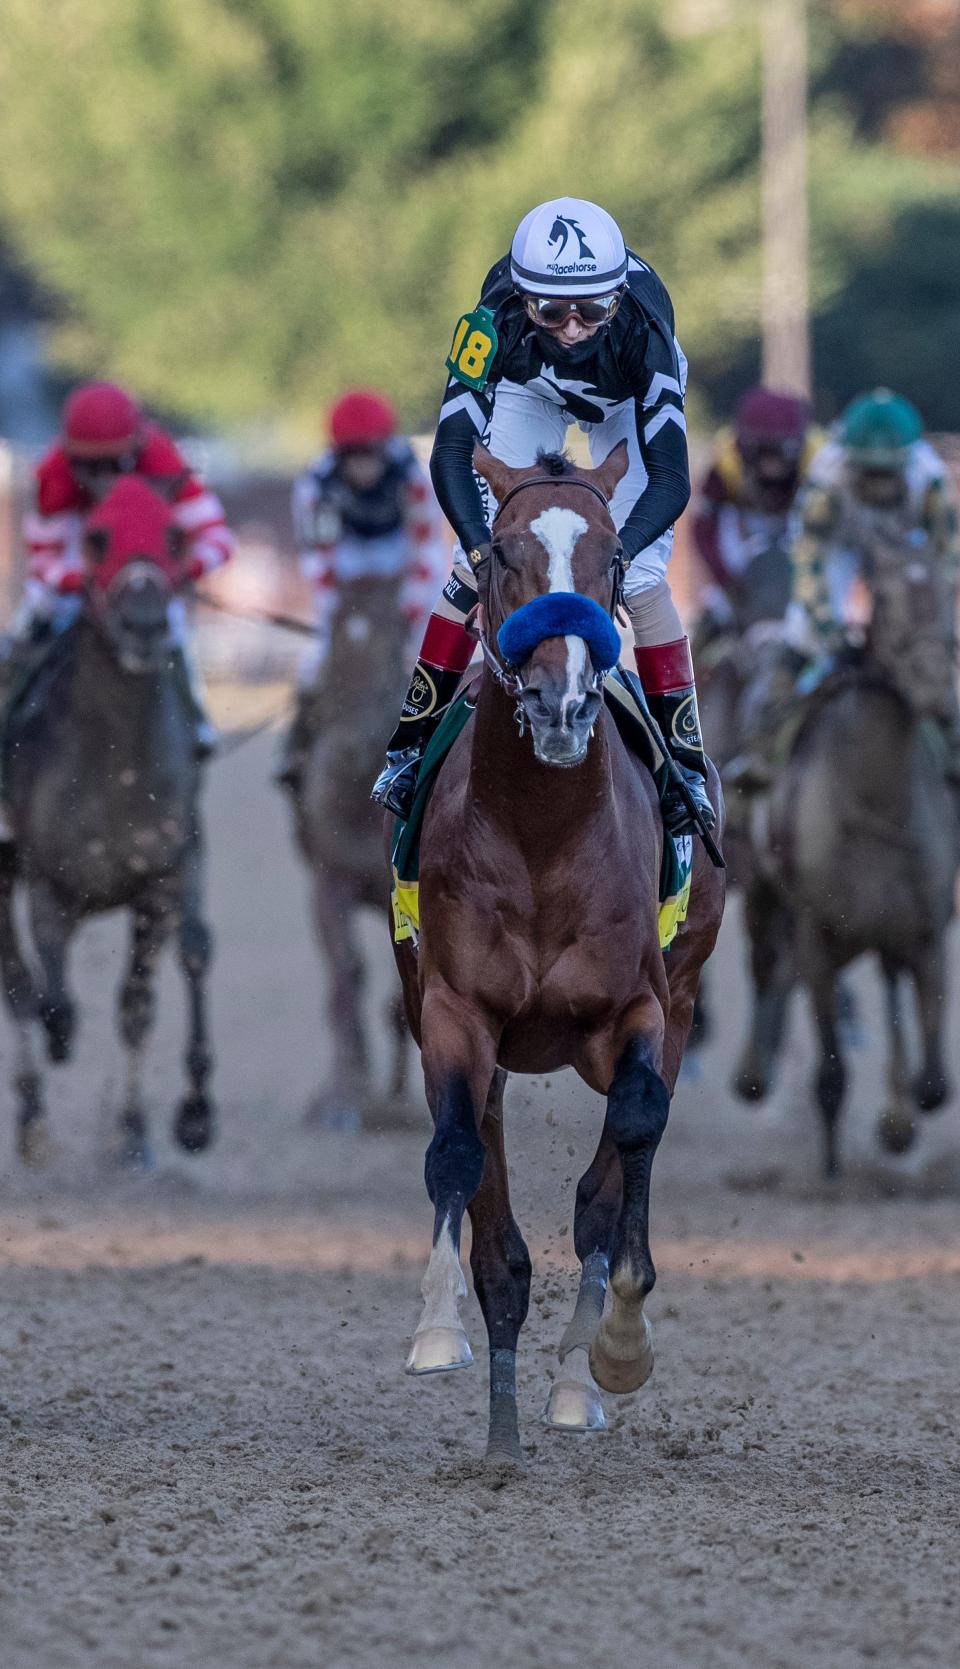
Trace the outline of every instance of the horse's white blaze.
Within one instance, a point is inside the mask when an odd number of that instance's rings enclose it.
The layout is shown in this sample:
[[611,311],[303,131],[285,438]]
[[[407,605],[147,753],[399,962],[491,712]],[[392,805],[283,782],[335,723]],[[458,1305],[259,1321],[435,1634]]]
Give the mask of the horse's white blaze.
[[[576,591],[572,565],[573,553],[578,540],[588,527],[586,520],[572,509],[552,507],[542,513],[530,524],[531,530],[547,551],[549,587],[551,593]],[[569,705],[577,703],[584,692],[584,676],[586,668],[586,647],[582,638],[567,635],[565,639],[567,650],[567,679],[563,702],[564,720]]]
[[588,524],[582,516],[569,508],[553,507],[541,513],[530,525],[531,530],[547,552],[550,593],[576,590],[573,577],[572,562],[574,548],[580,536],[587,531]]
[[425,1373],[469,1365],[472,1355],[459,1315],[459,1304],[468,1289],[447,1220],[443,1226],[433,1247],[421,1285],[424,1306],[406,1366],[409,1373]]

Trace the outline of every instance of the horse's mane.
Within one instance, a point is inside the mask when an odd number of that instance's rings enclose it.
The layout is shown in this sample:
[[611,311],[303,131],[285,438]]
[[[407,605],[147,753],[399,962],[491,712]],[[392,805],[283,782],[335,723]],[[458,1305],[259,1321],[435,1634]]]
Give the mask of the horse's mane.
[[536,456],[536,464],[548,475],[554,477],[569,476],[576,473],[577,467],[573,460],[567,452],[539,450]]

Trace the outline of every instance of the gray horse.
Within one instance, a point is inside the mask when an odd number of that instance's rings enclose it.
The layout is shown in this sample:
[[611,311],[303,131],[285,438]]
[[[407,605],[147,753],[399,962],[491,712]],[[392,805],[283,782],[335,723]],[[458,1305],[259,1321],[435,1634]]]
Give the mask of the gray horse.
[[385,716],[400,706],[407,680],[405,649],[410,627],[399,609],[399,578],[364,578],[343,584],[331,628],[330,647],[309,700],[309,723],[314,735],[294,801],[296,839],[312,876],[313,913],[317,942],[327,970],[327,1015],[333,1054],[327,1080],[314,1099],[310,1117],[318,1122],[353,1128],[363,1122],[390,1122],[402,1117],[407,1065],[407,1033],[399,985],[389,1011],[394,1048],[386,1103],[375,1096],[363,1004],[366,973],[357,931],[357,911],[367,905],[382,913],[385,903],[382,815],[370,800],[370,786],[380,767]]
[[[172,662],[169,611],[180,576],[178,537],[165,502],[143,482],[126,476],[92,515],[85,545],[89,579],[81,617],[56,641],[8,719],[5,741],[5,798],[15,844],[0,872],[0,955],[5,997],[17,1029],[18,1150],[25,1162],[43,1163],[49,1152],[42,1084],[34,1049],[34,1024],[42,1022],[52,1063],[69,1059],[76,1011],[67,985],[66,958],[70,938],[84,917],[120,907],[130,912],[132,929],[129,965],[119,995],[119,1027],[127,1058],[126,1087],[120,1123],[120,1157],[134,1167],[150,1161],[141,1079],[144,1050],[154,1017],[154,971],[163,942],[175,928],[189,995],[188,1090],[175,1119],[176,1140],[191,1153],[211,1141],[213,1110],[206,1088],[212,1062],[207,1035],[205,984],[212,939],[201,913],[203,870],[194,720]],[[13,907],[16,878],[25,886],[37,976],[21,947]]]
[[[941,1054],[946,978],[945,935],[951,917],[958,854],[955,791],[946,777],[942,724],[950,717],[952,673],[943,625],[949,606],[942,575],[928,552],[875,523],[863,528],[863,565],[874,608],[866,646],[814,693],[767,803],[754,806],[753,868],[745,889],[754,992],[751,1033],[737,1079],[742,1093],[765,1094],[781,1042],[788,996],[798,978],[810,992],[820,1050],[815,1092],[823,1120],[825,1169],[829,1176],[838,1171],[837,1123],[847,1081],[837,1020],[837,981],[840,970],[864,952],[877,954],[886,987],[889,1038],[888,1105],[879,1119],[879,1138],[890,1151],[904,1151],[915,1137],[915,1112],[938,1109],[949,1093]],[[923,1056],[911,1082],[908,1070],[901,1007],[903,975],[915,988]]]

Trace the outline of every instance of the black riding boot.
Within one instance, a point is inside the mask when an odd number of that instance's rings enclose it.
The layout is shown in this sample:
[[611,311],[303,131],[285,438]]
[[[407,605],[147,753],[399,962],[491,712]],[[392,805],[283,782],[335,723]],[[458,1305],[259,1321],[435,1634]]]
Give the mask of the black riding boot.
[[387,763],[373,785],[371,798],[404,821],[409,817],[416,788],[419,766],[426,746],[454,696],[462,676],[459,670],[441,668],[418,660],[402,707],[400,720],[387,748]]
[[[715,827],[716,815],[706,792],[707,763],[702,744],[695,686],[691,684],[688,688],[646,696],[651,712],[661,729],[672,757],[679,766],[707,829]],[[664,824],[671,834],[691,833],[696,826],[678,790],[672,787],[667,790],[663,804]]]

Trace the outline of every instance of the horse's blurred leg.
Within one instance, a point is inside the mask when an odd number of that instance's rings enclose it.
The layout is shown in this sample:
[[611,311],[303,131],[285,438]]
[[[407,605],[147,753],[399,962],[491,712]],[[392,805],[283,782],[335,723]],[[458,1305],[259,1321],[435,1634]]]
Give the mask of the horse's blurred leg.
[[34,1168],[42,1168],[49,1160],[53,1151],[47,1127],[42,1080],[36,1064],[34,1048],[33,1018],[19,1021],[17,1028],[17,1049],[16,1072],[14,1081],[18,1096],[17,1153],[24,1163]]
[[468,1366],[473,1358],[459,1315],[459,1302],[467,1291],[459,1256],[463,1213],[480,1186],[485,1160],[485,1148],[478,1131],[496,1064],[492,1040],[478,1030],[468,1031],[476,1022],[463,1003],[444,990],[427,992],[422,1010],[422,1051],[427,1097],[435,1127],[425,1158],[425,1181],[434,1209],[433,1248],[421,1288],[425,1304],[406,1365],[409,1373],[437,1372]]
[[781,1050],[789,998],[796,980],[791,919],[775,894],[764,882],[748,887],[745,903],[745,918],[750,949],[752,1004],[750,1033],[731,1085],[735,1093],[747,1100],[762,1099],[768,1092],[773,1071]]
[[824,1134],[824,1171],[829,1179],[840,1173],[837,1125],[845,1091],[846,1077],[836,1021],[836,971],[814,928],[808,925],[803,928],[801,971],[810,992],[821,1055],[816,1081],[816,1094],[822,1117]]
[[403,1100],[407,1087],[410,1033],[406,1018],[403,992],[398,990],[389,1003],[388,1018],[392,1035],[393,1053],[388,1091],[390,1101],[399,1102]]
[[358,902],[350,876],[335,876],[318,866],[313,877],[313,906],[315,929],[327,976],[327,1012],[329,1032],[333,1048],[333,1062],[324,1088],[315,1096],[309,1115],[310,1121],[345,1128],[360,1128],[363,1103],[368,1097],[370,1085],[369,1055],[362,1007],[366,970],[357,931]]
[[130,956],[126,978],[119,992],[118,1015],[121,1037],[127,1052],[127,1073],[125,1097],[120,1119],[121,1142],[119,1155],[121,1163],[132,1168],[148,1168],[153,1162],[142,1096],[142,1066],[147,1038],[153,1024],[155,1008],[154,977],[156,962],[168,931],[171,919],[166,898],[150,893],[140,900],[133,913]]
[[213,1133],[214,1109],[206,1087],[213,1064],[207,1021],[207,976],[212,953],[212,933],[202,914],[202,855],[197,844],[190,858],[178,935],[180,962],[187,982],[189,1013],[188,1040],[185,1061],[190,1087],[178,1110],[174,1125],[174,1135],[180,1147],[192,1154],[208,1148]]
[[887,1069],[889,1100],[879,1118],[877,1133],[881,1145],[890,1153],[903,1153],[912,1145],[915,1135],[914,1106],[910,1091],[903,1021],[901,970],[896,963],[883,959],[888,1031],[888,1062]]
[[516,1353],[518,1337],[528,1311],[531,1268],[529,1252],[511,1211],[503,1131],[503,1097],[507,1074],[498,1068],[494,1074],[480,1131],[486,1155],[481,1183],[468,1207],[472,1226],[471,1268],[488,1335],[490,1358],[490,1405],[487,1460],[493,1464],[522,1464],[519,1437],[516,1385]]
[[921,1067],[913,1085],[914,1099],[922,1112],[933,1112],[940,1108],[949,1096],[950,1087],[944,1066],[942,1052],[942,1030],[947,981],[943,940],[939,940],[922,955],[918,956],[913,970],[921,1035],[923,1055]]
[[623,1199],[614,1229],[610,1256],[612,1307],[602,1320],[589,1353],[589,1366],[600,1387],[622,1394],[636,1389],[648,1379],[654,1365],[650,1329],[642,1307],[656,1280],[649,1244],[649,1190],[653,1158],[667,1122],[670,1101],[665,1083],[653,1063],[653,1052],[646,1037],[637,1036],[628,1044],[617,1065],[607,1100],[607,1127],[620,1158],[623,1177]]
[[39,1005],[40,1016],[47,1035],[49,1060],[57,1065],[69,1059],[75,1023],[75,1006],[66,984],[66,951],[76,925],[76,916],[67,912],[47,882],[41,879],[30,885],[28,892],[31,930],[42,974],[42,988]]
[[605,1124],[596,1156],[577,1186],[573,1242],[582,1268],[576,1308],[560,1342],[558,1376],[552,1385],[543,1416],[543,1423],[557,1430],[576,1432],[603,1430],[606,1422],[599,1390],[590,1370],[589,1353],[601,1321],[609,1275],[609,1252],[622,1198],[622,1170],[619,1155]]

